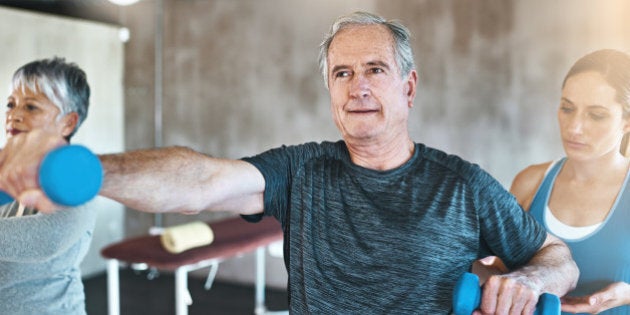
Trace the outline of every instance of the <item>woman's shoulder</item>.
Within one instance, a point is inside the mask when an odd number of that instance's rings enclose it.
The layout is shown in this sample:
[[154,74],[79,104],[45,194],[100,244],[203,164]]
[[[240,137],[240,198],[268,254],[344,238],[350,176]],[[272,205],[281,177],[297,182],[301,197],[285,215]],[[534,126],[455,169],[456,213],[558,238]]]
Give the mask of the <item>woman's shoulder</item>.
[[541,183],[548,168],[553,161],[549,161],[544,163],[536,164],[531,165],[520,171],[515,177],[510,188],[510,192],[515,196],[519,204],[526,210],[528,210],[532,200]]

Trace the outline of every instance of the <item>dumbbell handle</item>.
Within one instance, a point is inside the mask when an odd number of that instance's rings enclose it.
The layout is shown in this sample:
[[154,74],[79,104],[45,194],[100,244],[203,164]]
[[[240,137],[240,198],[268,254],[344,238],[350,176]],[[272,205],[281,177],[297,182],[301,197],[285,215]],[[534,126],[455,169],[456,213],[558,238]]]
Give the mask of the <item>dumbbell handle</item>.
[[[49,199],[57,204],[65,206],[77,206],[86,203],[96,196],[100,190],[103,178],[103,173],[102,166],[98,157],[91,152],[88,148],[80,145],[67,145],[55,149],[47,154],[42,161],[39,170],[39,183],[41,188]],[[4,192],[0,191],[0,205],[10,202],[14,199]]]
[[[470,315],[475,310],[479,308],[481,301],[481,289],[478,276],[471,273],[464,273],[456,283],[453,294],[453,314],[458,315]],[[543,293],[539,298],[534,315],[560,315],[560,301],[558,297],[552,294],[547,293]]]

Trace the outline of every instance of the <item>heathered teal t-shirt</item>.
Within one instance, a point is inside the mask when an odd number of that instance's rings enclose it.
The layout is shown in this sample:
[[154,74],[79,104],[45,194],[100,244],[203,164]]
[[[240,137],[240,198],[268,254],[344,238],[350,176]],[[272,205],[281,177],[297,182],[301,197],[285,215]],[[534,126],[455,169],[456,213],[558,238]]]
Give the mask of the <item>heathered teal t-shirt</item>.
[[451,310],[452,291],[458,277],[470,269],[472,261],[489,254],[498,255],[511,268],[527,263],[546,239],[546,231],[522,209],[513,197],[495,180],[476,165],[417,143],[412,158],[400,167],[386,171],[371,170],[352,164],[344,141],[280,147],[243,160],[250,162],[262,172],[266,182],[264,197],[264,214],[276,217],[285,229],[285,259],[289,275],[290,310],[292,314],[448,314]]

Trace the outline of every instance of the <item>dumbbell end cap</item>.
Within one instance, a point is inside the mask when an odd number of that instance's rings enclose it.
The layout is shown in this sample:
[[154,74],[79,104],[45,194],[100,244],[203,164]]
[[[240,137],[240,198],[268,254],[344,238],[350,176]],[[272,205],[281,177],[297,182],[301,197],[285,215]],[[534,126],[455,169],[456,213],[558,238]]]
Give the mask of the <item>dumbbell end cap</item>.
[[466,272],[458,280],[455,286],[453,297],[453,314],[458,315],[470,315],[473,311],[479,307],[481,299],[481,290],[478,276],[472,273]]
[[559,297],[553,294],[547,293],[543,293],[539,298],[534,315],[561,315],[561,303]]
[[13,201],[14,199],[9,195],[3,191],[0,191],[0,205],[4,205],[9,203]]

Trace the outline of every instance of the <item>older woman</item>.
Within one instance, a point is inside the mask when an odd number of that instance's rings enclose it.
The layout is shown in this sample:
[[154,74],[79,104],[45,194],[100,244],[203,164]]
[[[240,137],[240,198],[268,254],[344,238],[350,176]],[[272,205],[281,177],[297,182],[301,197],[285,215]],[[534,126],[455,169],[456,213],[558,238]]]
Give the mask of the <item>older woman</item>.
[[[0,206],[0,314],[85,314],[85,300],[79,265],[86,253],[92,238],[96,213],[82,207],[73,208],[50,215],[39,214],[37,210],[23,206],[16,202]],[[85,73],[76,65],[59,58],[34,61],[22,66],[14,73],[11,93],[7,101],[6,124],[6,134],[8,138],[15,137],[25,138],[23,134],[40,129],[57,134],[69,141],[87,115],[90,92]]]

